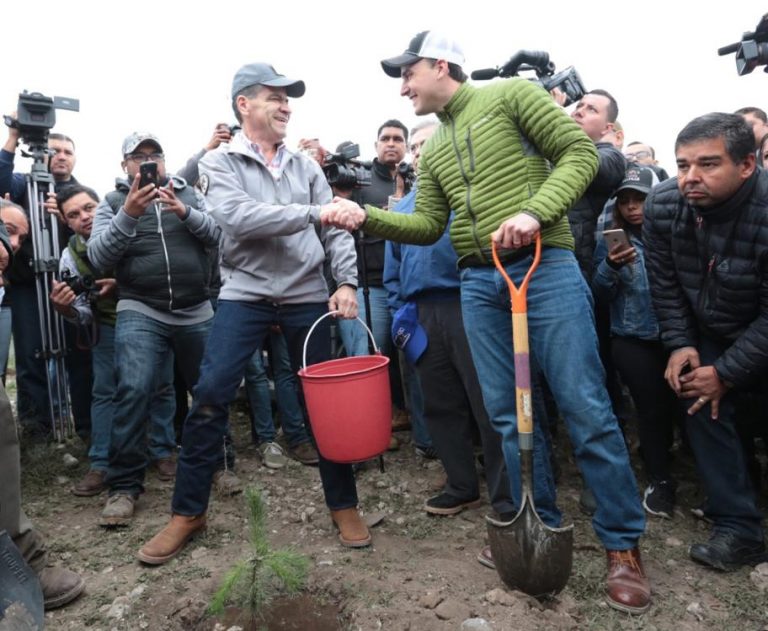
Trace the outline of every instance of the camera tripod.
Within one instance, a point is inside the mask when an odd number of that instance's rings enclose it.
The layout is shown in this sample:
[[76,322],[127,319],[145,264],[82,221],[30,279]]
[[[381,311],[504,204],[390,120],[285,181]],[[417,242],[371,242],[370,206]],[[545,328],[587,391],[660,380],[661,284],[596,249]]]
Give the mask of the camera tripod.
[[42,344],[42,348],[36,351],[35,356],[46,362],[46,369],[49,413],[55,440],[61,442],[74,435],[74,425],[68,394],[68,378],[64,360],[67,351],[65,338],[64,319],[54,309],[49,298],[58,269],[61,250],[59,241],[57,220],[44,206],[48,193],[53,190],[54,180],[47,167],[46,161],[47,147],[45,143],[30,143],[30,155],[33,159],[32,171],[26,176],[30,231],[33,248],[32,268],[35,276],[36,293]]

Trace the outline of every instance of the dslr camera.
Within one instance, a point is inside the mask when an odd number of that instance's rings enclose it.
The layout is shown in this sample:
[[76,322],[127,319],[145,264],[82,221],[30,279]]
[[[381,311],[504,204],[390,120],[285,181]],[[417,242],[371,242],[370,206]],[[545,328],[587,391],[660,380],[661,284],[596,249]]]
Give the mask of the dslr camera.
[[541,51],[520,50],[516,53],[504,64],[495,68],[488,68],[476,70],[471,73],[471,78],[475,80],[488,80],[497,77],[507,78],[519,75],[519,71],[534,71],[537,78],[530,77],[529,80],[533,81],[548,91],[558,88],[566,95],[565,107],[579,101],[587,92],[580,77],[573,65],[560,72],[555,72],[555,64],[551,61],[547,52]]
[[347,190],[364,187],[371,184],[371,172],[357,159],[360,154],[359,145],[351,143],[342,147],[334,154],[326,154],[325,163],[322,169],[329,185],[338,189]]
[[96,285],[94,276],[88,275],[80,276],[72,274],[67,268],[61,272],[60,280],[68,285],[69,288],[77,295],[88,293],[88,300],[95,300],[98,296],[100,288]]
[[[768,14],[764,14],[754,32],[745,32],[740,41],[718,49],[718,55],[722,56],[734,53],[738,75],[742,76],[750,73],[758,66],[766,66],[768,62]],[[768,73],[768,66],[763,70]]]

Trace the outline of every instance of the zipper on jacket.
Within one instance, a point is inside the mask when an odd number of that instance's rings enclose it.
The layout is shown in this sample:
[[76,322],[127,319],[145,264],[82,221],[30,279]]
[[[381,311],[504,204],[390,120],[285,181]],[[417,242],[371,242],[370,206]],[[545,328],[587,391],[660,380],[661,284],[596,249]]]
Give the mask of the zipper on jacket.
[[160,235],[165,261],[166,262],[167,278],[169,293],[169,310],[172,310],[173,302],[173,294],[171,278],[170,262],[166,243],[162,225],[162,212],[156,202],[154,205],[158,223],[158,234]]
[[466,194],[466,207],[472,223],[472,236],[478,251],[482,253],[483,248],[478,238],[476,227],[477,218],[472,209],[471,202],[471,185],[467,176],[463,163],[462,158],[456,137],[456,128],[455,121],[451,115],[446,113],[446,115],[451,124],[451,136],[452,142],[458,163],[461,175],[465,183],[467,191]]

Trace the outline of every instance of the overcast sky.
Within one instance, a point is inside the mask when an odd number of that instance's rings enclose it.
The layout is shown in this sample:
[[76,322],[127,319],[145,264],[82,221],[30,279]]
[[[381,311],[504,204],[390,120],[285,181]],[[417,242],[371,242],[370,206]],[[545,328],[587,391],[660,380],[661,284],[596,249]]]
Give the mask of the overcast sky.
[[[6,113],[14,109],[21,89],[81,99],[80,113],[58,112],[55,130],[72,136],[77,144],[76,177],[102,194],[110,190],[119,171],[121,140],[134,130],[149,130],[161,139],[172,171],[208,141],[216,122],[233,122],[229,92],[234,72],[244,63],[267,60],[282,74],[306,81],[307,95],[294,101],[287,143],[293,148],[300,137],[317,137],[330,149],[344,139],[360,143],[365,158],[371,158],[378,124],[389,118],[399,118],[410,128],[417,120],[408,101],[399,96],[399,81],[386,77],[378,61],[402,52],[418,30],[441,29],[461,41],[467,57],[465,70],[500,65],[519,49],[546,49],[559,69],[575,65],[588,89],[605,88],[616,96],[628,141],[641,140],[654,146],[662,165],[674,174],[674,138],[683,125],[695,116],[711,111],[731,111],[746,104],[768,108],[768,77],[760,70],[742,78],[737,75],[733,56],[717,57],[717,48],[739,40],[743,32],[754,30],[765,8],[756,2],[645,1],[531,2],[448,2],[391,0],[387,2],[231,2],[189,2],[133,0],[125,3],[41,0],[3,4],[3,60],[0,84],[0,108]],[[28,163],[17,159],[17,170],[28,170]]]

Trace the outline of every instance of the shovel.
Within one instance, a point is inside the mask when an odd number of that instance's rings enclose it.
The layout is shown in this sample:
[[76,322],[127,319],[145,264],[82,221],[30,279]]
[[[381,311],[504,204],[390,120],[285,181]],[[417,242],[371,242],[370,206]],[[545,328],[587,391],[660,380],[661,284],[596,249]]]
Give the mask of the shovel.
[[43,628],[44,620],[43,594],[37,576],[24,560],[20,552],[9,535],[5,530],[0,530],[0,631],[37,631]]
[[499,576],[508,587],[538,598],[551,596],[561,591],[567,583],[572,568],[573,525],[561,528],[553,528],[545,525],[536,511],[533,496],[533,459],[534,441],[527,312],[527,291],[530,280],[541,259],[541,237],[537,234],[534,260],[518,290],[508,275],[498,257],[496,246],[492,242],[492,252],[495,266],[507,282],[511,297],[517,421],[522,489],[521,504],[517,514],[509,523],[486,517],[491,552]]

